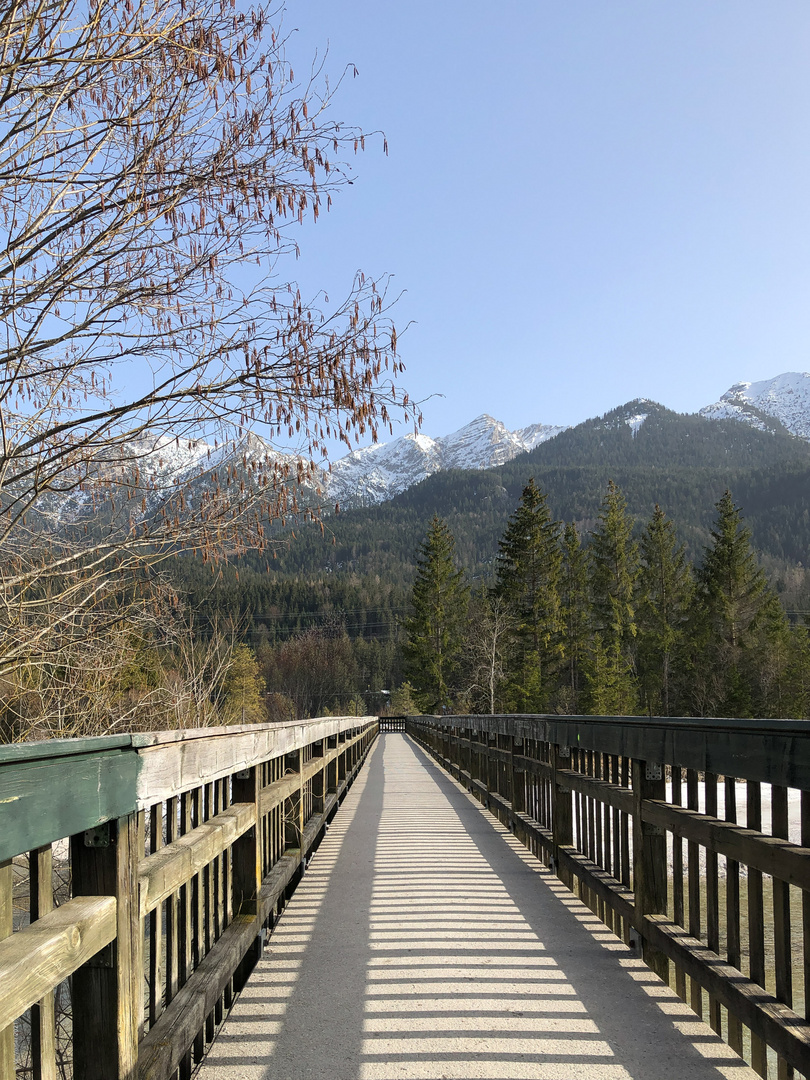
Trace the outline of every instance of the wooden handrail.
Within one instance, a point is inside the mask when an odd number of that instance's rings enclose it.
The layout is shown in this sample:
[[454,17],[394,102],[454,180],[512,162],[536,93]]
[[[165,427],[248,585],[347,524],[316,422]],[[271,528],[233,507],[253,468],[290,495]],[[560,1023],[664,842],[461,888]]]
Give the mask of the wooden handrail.
[[114,897],[76,897],[32,924],[0,942],[0,1030],[9,1026],[19,1016],[49,993],[83,964],[114,940],[116,935],[116,902]]
[[[210,1041],[259,954],[263,935],[284,905],[308,855],[358,771],[378,731],[377,717],[329,717],[301,723],[140,734],[0,747],[0,1069],[0,1080],[11,1080],[14,1070],[13,1022],[33,1005],[40,1024],[51,1025],[35,1046],[37,1075],[55,1076],[54,989],[72,975],[72,1014],[70,1024],[74,1072],[85,1080],[168,1080],[179,1067],[184,1075]],[[73,898],[48,912],[50,881],[40,882],[30,904],[30,926],[12,925],[13,859],[27,856],[37,874],[44,867],[50,877],[52,845],[65,839],[70,843],[55,846],[57,867],[71,868]]]
[[[748,1058],[761,1076],[767,1072],[767,1047],[778,1055],[780,1076],[794,1069],[810,1076],[810,1022],[791,1007],[794,984],[799,997],[810,999],[810,985],[802,985],[810,967],[810,723],[803,721],[746,721],[611,717],[501,716],[409,717],[406,730],[513,831],[626,942],[637,945],[648,964],[742,1054],[744,1049],[743,1028],[749,1028]],[[793,962],[790,889],[801,890],[803,959]],[[798,788],[801,810],[801,842],[788,838],[788,787]],[[770,835],[762,829],[761,786],[772,785],[773,808]],[[762,874],[771,877],[774,897],[772,924],[765,926]],[[749,816],[745,826],[737,822],[737,786],[744,780]],[[726,908],[720,904],[718,855],[727,861]],[[717,814],[720,782],[727,798],[725,820]],[[747,926],[751,971],[741,970]],[[741,872],[749,901],[740,918]],[[773,940],[773,955],[766,959],[765,940]],[[701,788],[706,810],[698,809]]]

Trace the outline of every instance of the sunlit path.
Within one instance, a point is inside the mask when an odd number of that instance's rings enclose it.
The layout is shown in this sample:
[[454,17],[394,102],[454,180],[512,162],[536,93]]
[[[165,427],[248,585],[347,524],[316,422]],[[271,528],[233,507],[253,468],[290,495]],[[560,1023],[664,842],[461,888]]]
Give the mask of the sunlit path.
[[272,936],[269,945],[201,1071],[202,1080],[393,1080],[397,1078],[542,1078],[546,1080],[753,1080],[754,1073],[611,933],[486,812],[403,734],[381,736]]

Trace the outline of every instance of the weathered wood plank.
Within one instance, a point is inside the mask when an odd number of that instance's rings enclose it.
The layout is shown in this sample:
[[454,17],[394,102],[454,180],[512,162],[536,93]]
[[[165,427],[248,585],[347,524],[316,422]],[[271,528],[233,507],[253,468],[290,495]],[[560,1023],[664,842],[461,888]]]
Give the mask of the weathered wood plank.
[[634,867],[633,876],[635,900],[635,926],[642,938],[643,959],[666,983],[668,976],[668,959],[644,936],[646,916],[650,914],[667,914],[667,858],[665,837],[661,831],[643,820],[642,809],[644,801],[648,799],[659,799],[666,792],[666,782],[661,767],[657,771],[657,778],[653,778],[653,770],[645,762],[633,761],[632,773],[634,807],[633,824],[633,849]]
[[143,917],[174,892],[189,881],[214,859],[225,851],[255,823],[255,806],[241,802],[224,810],[211,819],[150,855],[141,864],[139,874],[140,898],[140,912]]
[[291,725],[261,725],[170,733],[132,735],[140,763],[137,787],[137,806],[141,807],[258,765],[270,758],[297,751],[311,743],[360,727],[366,729],[376,725],[376,718],[337,717],[313,720]]
[[696,810],[671,805],[661,801],[647,801],[642,808],[642,815],[645,821],[672,831],[675,835],[706,847],[709,851],[726,857],[801,888],[810,889],[810,850],[777,836],[770,836],[750,827],[745,827]]
[[[34,1080],[56,1080],[55,1009],[54,994],[52,990],[31,1007],[31,1049]],[[53,856],[51,844],[29,853],[29,924],[34,924],[53,911]]]
[[[508,734],[551,744],[565,745],[643,760],[662,762],[723,775],[746,776],[754,780],[810,790],[810,721],[764,720],[570,716],[539,716],[412,717],[408,720],[415,732],[422,726],[433,726],[440,732],[469,721],[485,734]],[[768,740],[769,754],[762,754],[763,737]]]
[[81,965],[73,975],[73,1020],[74,1072],[84,1080],[130,1080],[137,1057],[138,1012],[143,975],[141,926],[137,901],[137,863],[138,817],[133,813],[109,825],[107,841],[97,846],[80,834],[71,838],[72,885],[74,896],[110,896],[116,899],[116,945],[108,957]]
[[[762,872],[754,868],[749,868],[747,889],[748,897],[748,920],[749,974],[752,981],[761,987],[765,986],[765,946]],[[748,781],[746,785],[746,796],[747,800],[746,823],[749,828],[759,832],[762,824],[760,783],[756,781]],[[767,1054],[765,1041],[756,1031],[752,1030],[751,1039],[752,1067],[760,1076],[767,1077]]]
[[31,850],[43,847],[55,841],[92,828],[105,821],[123,816],[133,811],[135,806],[138,755],[130,750],[105,750],[94,753],[59,755],[46,759],[7,761],[0,766],[0,861]]
[[665,916],[648,916],[647,931],[657,947],[678,963],[690,976],[738,1016],[761,1040],[769,1045],[792,1066],[804,1074],[810,1073],[810,1023],[766,992],[761,986],[744,976],[701,942],[670,922]]
[[[13,871],[11,859],[0,861],[0,949],[6,944],[13,931]],[[0,1024],[0,1077],[15,1077],[15,1051],[13,1021],[15,1017],[6,1025]]]
[[116,935],[116,899],[111,896],[74,898],[27,927],[0,941],[0,985],[3,989],[0,999],[0,1031],[8,1026],[34,1004],[44,998],[79,967],[112,941]]
[[[163,912],[159,901],[152,908],[149,914],[148,929],[150,946],[149,951],[149,999],[148,1006],[150,1027],[155,1024],[163,1009],[163,979],[164,975],[163,954]],[[151,808],[150,817],[150,858],[163,849],[163,803],[158,803]],[[144,894],[149,888],[148,873],[144,873],[145,859],[139,868],[140,912],[144,914]]]
[[[740,878],[739,862],[727,858],[726,884],[727,961],[733,967],[741,970]],[[728,1039],[730,1047],[742,1056],[743,1052],[743,1037],[742,1024],[739,1017],[728,1011]],[[732,777],[725,777],[725,819],[734,825],[737,820],[736,787],[736,779]]]

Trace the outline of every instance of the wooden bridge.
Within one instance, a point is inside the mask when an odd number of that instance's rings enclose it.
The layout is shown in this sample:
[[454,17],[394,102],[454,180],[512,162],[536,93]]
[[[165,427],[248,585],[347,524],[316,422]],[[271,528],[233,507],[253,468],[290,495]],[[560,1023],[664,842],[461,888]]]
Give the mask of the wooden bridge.
[[0,750],[0,1076],[94,1080],[184,1080],[199,1068],[202,1080],[435,1077],[747,1080],[747,1076],[810,1077],[810,1028],[804,1007],[810,968],[810,723],[576,717],[417,717],[392,723],[366,717],[17,745]]

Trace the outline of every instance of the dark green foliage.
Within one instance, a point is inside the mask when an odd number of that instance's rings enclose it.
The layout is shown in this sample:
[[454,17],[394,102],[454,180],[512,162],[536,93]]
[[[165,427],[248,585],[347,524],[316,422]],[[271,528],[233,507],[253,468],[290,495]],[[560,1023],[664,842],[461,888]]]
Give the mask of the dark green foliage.
[[638,572],[638,548],[632,537],[632,522],[627,512],[626,499],[611,479],[600,509],[597,525],[593,532],[589,549],[591,609],[593,626],[592,647],[587,666],[586,679],[591,711],[602,714],[629,715],[635,711],[637,698],[634,675],[634,663],[636,628],[634,587]]
[[[174,573],[191,606],[202,612],[199,627],[204,634],[209,620],[234,619],[260,657],[280,648],[289,639],[336,620],[345,629],[352,655],[351,693],[364,693],[370,711],[380,706],[382,688],[396,689],[406,677],[401,641],[410,590],[421,574],[416,555],[433,519],[440,518],[456,540],[453,573],[462,565],[483,596],[502,598],[496,622],[480,603],[464,631],[463,669],[442,676],[444,689],[423,707],[447,705],[488,709],[549,709],[562,712],[807,716],[810,708],[810,677],[806,631],[788,624],[764,573],[790,611],[810,609],[806,564],[810,524],[810,447],[774,424],[772,432],[674,414],[649,402],[637,402],[568,431],[496,470],[439,473],[380,507],[342,513],[325,521],[325,537],[317,526],[305,525],[277,532],[277,559],[246,556],[220,573],[194,559],[179,559]],[[730,604],[716,588],[726,549],[748,552],[747,573],[759,607],[741,637],[730,630]],[[745,508],[745,528],[738,507],[722,509],[727,488]],[[635,434],[625,421],[644,412],[648,418]],[[694,564],[704,564],[697,593],[690,587]],[[494,641],[497,650],[487,672],[483,658]],[[561,538],[554,518],[568,520]],[[268,678],[270,692],[282,691]]]
[[411,596],[411,615],[403,622],[407,636],[404,644],[405,672],[414,685],[416,701],[423,712],[436,713],[450,706],[456,689],[455,681],[464,642],[469,589],[464,580],[464,571],[455,566],[455,541],[446,523],[434,516],[417,560],[417,572]]
[[552,521],[545,496],[531,478],[523,491],[518,508],[510,518],[499,545],[494,593],[506,606],[512,621],[509,637],[509,673],[506,695],[506,711],[521,713],[540,712],[546,710],[557,685],[563,650],[563,630],[559,595],[562,557],[559,542],[559,523]]
[[743,524],[741,510],[727,490],[717,504],[717,518],[698,578],[698,595],[691,641],[696,650],[693,668],[693,686],[699,695],[698,706],[704,714],[745,717],[772,714],[767,694],[763,694],[763,674],[774,667],[783,668],[787,662],[787,655],[780,663],[779,654],[789,652],[787,622],[775,594],[769,587],[751,546],[751,533]]
[[677,715],[683,711],[678,705],[675,684],[683,662],[688,620],[694,592],[692,569],[686,559],[683,545],[678,542],[674,526],[657,504],[653,516],[643,532],[640,543],[641,564],[636,586],[637,659],[641,692],[645,710],[651,715]]
[[580,713],[584,671],[590,638],[590,599],[588,579],[588,556],[581,543],[576,524],[566,523],[562,540],[562,551],[563,557],[560,589],[564,667],[558,690],[558,710],[564,713],[575,714]]

